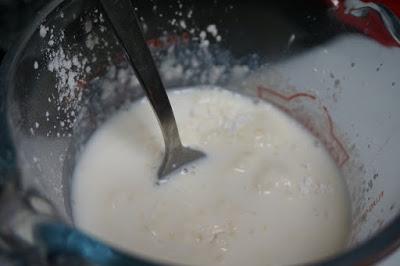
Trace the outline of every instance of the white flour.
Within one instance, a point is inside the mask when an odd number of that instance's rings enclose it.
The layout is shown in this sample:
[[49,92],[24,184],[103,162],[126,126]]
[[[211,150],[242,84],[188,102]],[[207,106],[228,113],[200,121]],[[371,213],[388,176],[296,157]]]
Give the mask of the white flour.
[[50,28],[43,25],[40,25],[40,28],[39,33],[42,38],[44,38],[46,36],[49,29]]
[[[95,54],[89,57],[83,54],[69,51],[69,47],[63,43],[65,39],[63,31],[55,32],[53,26],[48,26],[44,25],[40,25],[39,33],[40,37],[44,39],[48,46],[43,52],[47,58],[47,70],[55,74],[56,80],[56,84],[55,88],[57,92],[53,96],[49,98],[49,101],[55,101],[59,110],[67,114],[72,111],[78,112],[82,103],[83,90],[82,85],[88,83],[87,76],[93,72],[92,65],[96,63],[97,58]],[[207,49],[210,44],[209,36],[218,41],[222,40],[215,24],[210,24],[206,30],[201,30],[196,27],[189,27],[184,17],[191,18],[194,10],[189,10],[186,15],[180,10],[184,6],[179,2],[179,10],[176,11],[176,18],[169,20],[169,24],[179,27],[183,30],[189,31],[193,34],[192,41],[199,41],[202,51],[194,50],[192,55],[188,56],[192,62],[183,62],[183,58],[178,58],[176,54],[176,47],[172,46],[162,60],[159,68],[163,78],[167,81],[182,79],[186,80],[195,79],[199,80],[198,73],[192,69],[200,67],[197,62],[212,56]],[[95,47],[102,47],[105,51],[109,45],[108,40],[103,39],[95,30],[97,27],[102,32],[110,30],[105,27],[105,20],[102,13],[95,9],[90,16],[85,19],[81,18],[82,30],[86,34],[84,40],[86,48],[90,51],[94,51]],[[116,74],[110,76],[115,76],[122,85],[126,83],[136,87],[138,86],[138,82],[133,73],[128,67],[124,69],[119,67]],[[224,74],[221,67],[217,65],[200,78],[203,83],[208,80],[213,84],[217,82]],[[35,60],[33,67],[36,71],[39,67],[39,64]],[[111,65],[107,72],[115,71],[115,66]],[[147,28],[146,24],[143,20],[143,26],[145,33]],[[112,61],[111,55],[109,55],[108,62]]]

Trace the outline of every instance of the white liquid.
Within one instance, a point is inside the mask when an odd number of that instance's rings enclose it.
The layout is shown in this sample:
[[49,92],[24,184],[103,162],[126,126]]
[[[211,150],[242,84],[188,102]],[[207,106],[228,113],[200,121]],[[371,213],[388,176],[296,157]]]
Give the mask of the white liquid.
[[119,113],[100,128],[91,139],[81,157],[74,176],[73,199],[74,215],[77,226],[115,246],[131,252],[153,258],[194,265],[283,265],[303,262],[331,255],[344,247],[349,227],[348,198],[344,183],[336,166],[322,146],[316,144],[317,140],[298,124],[273,106],[263,102],[255,103],[250,99],[220,89],[202,88],[169,93],[184,144],[201,149],[207,154],[207,158],[187,167],[160,186],[155,185],[156,173],[162,157],[163,143],[157,121],[147,100],[138,101],[127,111]]

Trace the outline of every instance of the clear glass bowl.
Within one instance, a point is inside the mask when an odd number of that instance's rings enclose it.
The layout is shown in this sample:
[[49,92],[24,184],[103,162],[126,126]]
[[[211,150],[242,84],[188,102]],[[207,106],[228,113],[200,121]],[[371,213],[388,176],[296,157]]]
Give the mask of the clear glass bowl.
[[[398,74],[400,55],[397,39],[399,25],[396,13],[387,6],[375,4],[361,5],[356,1],[341,2],[337,1],[282,1],[270,3],[211,1],[155,1],[151,2],[139,1],[137,11],[142,21],[146,37],[158,64],[166,87],[175,88],[190,85],[214,84],[271,102],[291,115],[309,129],[327,148],[343,172],[351,196],[352,228],[348,246],[340,255],[314,263],[318,265],[367,265],[375,263],[395,249],[400,244],[400,200],[399,195],[400,121],[398,100],[400,96],[400,78]],[[36,212],[28,219],[35,220],[31,242],[47,255],[45,259],[61,257],[66,264],[76,260],[104,265],[151,265],[157,262],[125,254],[74,229],[69,190],[75,160],[93,131],[115,112],[144,95],[97,1],[56,0],[44,8],[3,61],[0,76],[2,98],[1,167],[1,184],[15,184],[24,191],[35,191],[24,196],[24,202],[8,208],[7,218],[0,210],[0,218],[7,221],[12,231],[20,225],[12,218],[24,208],[33,208]],[[44,197],[53,207],[58,216],[54,219],[34,219],[35,215],[43,215],[43,209],[32,203]],[[18,245],[9,238],[0,240],[0,248]],[[17,259],[32,259],[29,252]],[[1,206],[8,206],[9,201],[3,200]],[[14,192],[8,195],[22,194]]]

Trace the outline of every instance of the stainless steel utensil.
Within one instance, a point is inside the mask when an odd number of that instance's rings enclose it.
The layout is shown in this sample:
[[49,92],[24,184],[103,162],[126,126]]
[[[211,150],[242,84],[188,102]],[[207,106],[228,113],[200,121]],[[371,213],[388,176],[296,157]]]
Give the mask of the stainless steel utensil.
[[158,183],[165,181],[170,173],[187,164],[205,156],[203,152],[182,146],[175,118],[165,89],[149,49],[146,43],[138,21],[135,15],[133,7],[129,0],[101,0],[104,9],[111,23],[120,42],[126,51],[131,64],[137,75],[139,81],[144,89],[156,115],[163,134],[165,149],[164,157],[158,171]]

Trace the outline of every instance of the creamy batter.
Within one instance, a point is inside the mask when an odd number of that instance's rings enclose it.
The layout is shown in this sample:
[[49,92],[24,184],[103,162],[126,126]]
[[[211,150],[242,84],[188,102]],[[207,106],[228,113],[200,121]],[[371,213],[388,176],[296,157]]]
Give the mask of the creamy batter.
[[176,116],[183,144],[205,151],[207,158],[185,167],[172,176],[168,182],[160,186],[156,186],[156,174],[162,158],[163,144],[161,133],[155,117],[147,100],[143,99],[135,102],[129,110],[120,112],[98,129],[88,143],[80,159],[75,172],[73,190],[73,204],[74,218],[78,227],[128,252],[162,260],[193,265],[284,265],[309,261],[331,255],[344,248],[349,228],[349,202],[343,179],[335,164],[321,144],[300,125],[272,105],[217,88],[203,87],[171,92],[169,96]]

